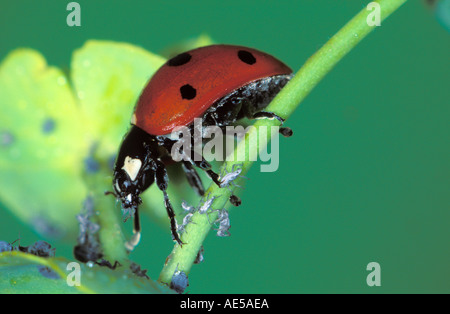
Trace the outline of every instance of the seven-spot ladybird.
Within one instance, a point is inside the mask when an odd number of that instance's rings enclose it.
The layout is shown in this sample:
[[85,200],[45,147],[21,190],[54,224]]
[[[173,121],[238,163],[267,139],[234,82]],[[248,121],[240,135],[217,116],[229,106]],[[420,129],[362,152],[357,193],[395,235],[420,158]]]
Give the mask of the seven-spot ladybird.
[[[202,127],[211,126],[225,127],[242,118],[256,119],[263,118],[285,120],[274,113],[262,111],[292,77],[292,70],[282,62],[270,55],[252,48],[230,45],[212,45],[184,52],[167,61],[153,76],[143,90],[137,103],[131,121],[131,127],[123,140],[115,163],[113,185],[116,197],[121,201],[123,209],[134,215],[134,235],[127,245],[130,250],[136,246],[140,237],[140,226],[138,212],[138,207],[142,202],[140,194],[155,182],[164,195],[164,203],[169,217],[173,239],[182,244],[178,234],[174,211],[167,193],[168,181],[166,166],[171,160],[172,147],[179,140],[170,135],[179,126],[193,127],[194,118],[202,118]],[[211,169],[211,165],[201,156],[193,158],[193,151],[184,154],[190,159],[181,161],[189,183],[202,196],[205,190],[194,166],[204,170],[218,186],[222,186],[219,175]],[[289,128],[281,128],[280,133],[288,137],[292,134]]]

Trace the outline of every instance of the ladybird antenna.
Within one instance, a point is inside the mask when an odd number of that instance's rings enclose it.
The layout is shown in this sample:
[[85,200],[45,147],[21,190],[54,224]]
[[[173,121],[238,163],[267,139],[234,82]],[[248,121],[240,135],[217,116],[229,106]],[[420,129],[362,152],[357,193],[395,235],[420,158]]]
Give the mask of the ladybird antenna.
[[105,197],[107,195],[112,195],[116,198],[118,198],[117,194],[115,192],[111,191],[105,191],[104,193]]
[[19,235],[18,239],[17,239],[11,243],[10,244],[12,245],[18,241],[19,241],[18,245],[20,246],[20,233],[19,231]]

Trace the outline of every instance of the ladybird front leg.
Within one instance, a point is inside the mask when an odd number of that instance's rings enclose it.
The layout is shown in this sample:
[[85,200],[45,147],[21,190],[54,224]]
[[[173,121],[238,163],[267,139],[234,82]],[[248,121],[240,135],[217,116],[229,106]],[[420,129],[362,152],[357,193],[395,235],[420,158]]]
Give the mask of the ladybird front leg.
[[126,249],[130,252],[134,250],[135,247],[139,244],[141,237],[141,231],[139,214],[137,206],[134,211],[134,219],[133,234],[131,238],[125,244]]
[[213,171],[211,165],[205,160],[203,156],[201,161],[192,161],[195,165],[206,172],[207,174],[213,181],[217,186],[221,187],[221,183],[219,179],[221,177],[217,173]]
[[128,240],[125,244],[125,246],[129,252],[133,251],[135,247],[139,244],[141,237],[141,230],[139,214],[138,207],[135,207],[134,214],[134,219],[133,234],[130,240]]
[[162,162],[158,160],[153,160],[153,167],[155,171],[155,180],[158,187],[164,194],[164,201],[166,210],[170,220],[171,231],[173,239],[179,244],[182,245],[183,243],[180,238],[177,231],[178,228],[177,223],[175,218],[175,214],[168,195],[167,193],[168,183],[168,176],[167,171],[165,166]]
[[[238,172],[234,178],[230,178],[229,176],[222,177],[211,169],[211,165],[202,157],[204,156],[195,155],[195,151],[191,153],[194,154],[194,160],[190,159],[189,161],[201,169],[204,170],[217,186],[220,188],[228,187],[231,181],[233,181],[239,175],[242,170],[235,170],[236,164],[232,168],[232,175],[237,172]],[[230,201],[233,206],[240,206],[242,202],[240,198],[233,194],[230,197]],[[234,186],[239,187],[238,185],[233,184]]]
[[[270,112],[261,111],[253,114],[251,118],[254,119],[272,119],[270,120],[276,119],[283,125],[285,121],[285,119],[276,114],[272,112]],[[285,137],[289,137],[293,135],[293,132],[291,128],[287,127],[280,127],[279,132],[279,133]]]

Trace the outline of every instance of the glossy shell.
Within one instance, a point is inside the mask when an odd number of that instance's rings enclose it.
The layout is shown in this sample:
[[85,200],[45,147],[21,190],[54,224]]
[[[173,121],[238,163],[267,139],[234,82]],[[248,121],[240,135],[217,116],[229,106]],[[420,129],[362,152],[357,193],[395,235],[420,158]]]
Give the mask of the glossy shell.
[[272,56],[260,51],[245,47],[229,45],[213,45],[192,50],[181,54],[167,61],[154,75],[144,89],[137,103],[132,123],[153,136],[170,134],[178,126],[185,126],[191,124],[195,118],[202,116],[206,110],[222,98],[235,90],[255,81],[272,76],[292,73],[291,69],[283,63]]

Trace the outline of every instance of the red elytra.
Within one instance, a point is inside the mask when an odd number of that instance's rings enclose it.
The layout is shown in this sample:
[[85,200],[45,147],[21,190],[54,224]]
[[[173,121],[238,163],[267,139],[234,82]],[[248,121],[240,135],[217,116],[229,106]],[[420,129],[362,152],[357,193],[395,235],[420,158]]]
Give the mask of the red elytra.
[[137,103],[132,123],[149,134],[154,136],[170,134],[176,127],[190,125],[196,118],[202,116],[206,110],[219,100],[233,91],[253,82],[267,77],[293,73],[289,67],[277,59],[266,53],[250,48],[232,45],[213,45],[195,49],[181,54],[165,63],[153,76],[144,89]]

